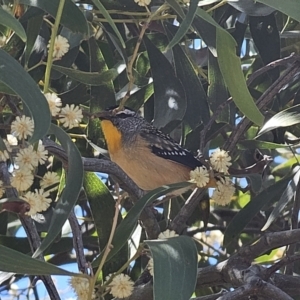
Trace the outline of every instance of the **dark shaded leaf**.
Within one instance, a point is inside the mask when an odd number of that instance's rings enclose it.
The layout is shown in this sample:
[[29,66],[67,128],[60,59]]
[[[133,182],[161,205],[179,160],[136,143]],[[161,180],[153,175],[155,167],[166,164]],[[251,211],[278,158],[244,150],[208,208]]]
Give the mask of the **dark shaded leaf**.
[[274,208],[269,216],[267,221],[261,230],[263,231],[267,230],[272,223],[278,218],[283,210],[293,197],[296,190],[297,185],[299,182],[300,171],[298,170],[293,179],[289,183],[281,196],[279,200],[276,204]]
[[4,246],[0,245],[0,270],[4,272],[13,272],[18,274],[37,275],[63,275],[72,276],[85,277],[85,276],[67,271],[64,270],[46,262],[35,259],[22,253],[11,249]]
[[280,11],[294,19],[300,22],[300,8],[298,0],[284,0],[286,1],[278,0],[257,0],[257,2],[263,3]]
[[8,12],[3,9],[1,5],[0,6],[0,24],[1,24],[11,29],[21,38],[23,42],[25,42],[27,38],[26,33],[23,27],[16,18],[15,18]]
[[238,212],[228,225],[224,234],[223,246],[226,246],[241,233],[246,226],[261,209],[266,205],[267,205],[273,201],[273,198],[276,198],[283,193],[288,183],[291,179],[293,175],[290,175],[285,178],[275,183],[274,185],[270,186],[264,190],[258,195],[252,199],[249,203]]
[[155,99],[154,110],[154,126],[161,128],[166,126],[172,121],[180,121],[183,119],[187,106],[185,93],[182,85],[178,78],[177,78],[171,65],[167,59],[152,43],[145,35],[144,40],[148,53],[153,77],[154,95]]
[[[81,32],[87,36],[89,32],[87,22],[83,14],[79,8],[72,0],[65,0],[63,12],[61,19],[61,24],[68,28],[74,32]],[[20,0],[19,2],[26,5],[30,6],[37,7],[45,11],[54,17],[56,17],[57,10],[59,2],[59,0],[50,0],[52,1],[44,0],[38,0],[40,1],[32,0]]]

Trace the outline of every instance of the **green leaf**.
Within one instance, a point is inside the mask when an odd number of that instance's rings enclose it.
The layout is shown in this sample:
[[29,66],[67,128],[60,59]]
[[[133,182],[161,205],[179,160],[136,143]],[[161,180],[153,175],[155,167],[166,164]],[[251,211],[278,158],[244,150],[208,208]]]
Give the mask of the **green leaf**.
[[[160,187],[148,193],[139,200],[136,203],[130,210],[122,221],[117,228],[112,242],[113,247],[109,253],[108,260],[112,258],[125,244],[129,238],[132,234],[136,226],[139,217],[141,213],[145,206],[151,203],[163,195],[172,191],[191,185],[191,183],[185,182],[181,182],[183,183],[178,183],[167,186]],[[95,267],[98,266],[101,260],[103,252],[101,255],[95,259],[91,266]]]
[[26,33],[23,27],[17,19],[13,17],[10,13],[4,10],[0,4],[0,24],[1,24],[11,29],[21,38],[23,42],[27,42],[26,41],[27,38]]
[[252,199],[247,205],[238,212],[228,225],[224,234],[224,238],[223,245],[226,246],[241,233],[246,226],[261,209],[266,205],[267,205],[273,201],[273,198],[276,198],[283,193],[288,183],[291,179],[293,175],[290,175],[285,178],[275,183],[274,185],[270,186],[264,190],[258,195]]
[[219,66],[225,82],[232,97],[236,105],[241,112],[251,121],[256,124],[260,126],[263,124],[264,117],[259,110],[254,102],[250,93],[247,87],[241,67],[241,63],[240,59],[236,54],[236,43],[232,36],[224,30],[217,27],[216,30],[216,46],[218,57]]
[[270,142],[267,142],[259,140],[242,140],[238,142],[238,149],[242,150],[255,149],[270,149],[285,148],[289,147],[288,145],[278,144]]
[[50,224],[48,233],[40,246],[35,252],[34,257],[39,256],[54,240],[61,230],[62,227],[66,221],[70,213],[77,201],[80,192],[82,187],[83,177],[83,167],[81,155],[76,146],[72,141],[68,134],[62,129],[51,123],[49,134],[54,134],[66,152],[68,159],[68,171],[66,181],[66,185],[61,196],[56,205],[54,210],[52,219]]
[[300,176],[299,170],[295,175],[293,179],[287,186],[276,205],[273,209],[261,231],[263,231],[267,230],[274,221],[279,217],[281,213],[293,197],[296,190],[296,187],[299,181],[299,174]]
[[166,1],[176,12],[180,17],[180,18],[184,19],[185,18],[185,14],[182,8],[176,0],[166,0]]
[[19,274],[36,275],[64,275],[71,276],[86,277],[81,274],[78,274],[66,271],[53,265],[43,261],[36,259],[17,251],[13,250],[2,245],[0,245],[0,270],[4,272],[11,272]]
[[164,240],[146,241],[146,243],[149,247],[153,258],[154,274],[153,280],[154,290],[154,299],[158,300],[162,299],[167,300],[176,299],[185,300],[189,300],[195,289],[197,276],[197,249],[194,242],[190,237],[184,236],[180,236]]
[[98,0],[92,0],[93,2],[99,10],[104,17],[108,22],[110,26],[111,26],[118,38],[121,43],[121,44],[124,49],[126,48],[125,43],[120,33],[113,20],[106,9],[105,8],[102,3]]
[[294,19],[300,22],[300,8],[299,1],[297,0],[284,0],[286,1],[278,0],[257,0],[257,2],[263,3],[280,11]]
[[44,137],[47,133],[51,122],[51,117],[49,107],[47,101],[34,81],[22,67],[17,61],[4,51],[0,48],[0,81],[10,89],[14,91],[23,101],[29,110],[34,121],[34,132],[29,142],[33,143]]
[[274,129],[280,127],[285,127],[294,125],[300,123],[300,104],[294,106],[279,112],[266,122],[266,123],[261,129],[257,135],[261,135]]
[[188,31],[191,26],[192,23],[196,13],[198,6],[198,4],[199,0],[191,0],[190,3],[189,9],[184,19],[181,23],[178,30],[168,45],[167,48],[168,49],[172,48],[174,46],[181,41],[181,40]]
[[52,65],[52,69],[56,70],[68,76],[73,79],[78,81],[82,83],[88,84],[93,86],[97,86],[115,79],[119,74],[117,70],[118,69],[113,68],[103,72],[104,73],[92,72],[86,72],[69,68],[64,67],[56,65]]
[[[74,32],[80,32],[88,36],[89,30],[88,25],[85,17],[82,12],[76,4],[71,0],[65,0],[65,2],[61,20],[61,24],[68,28]],[[55,18],[56,17],[58,5],[60,0],[50,0],[52,1],[44,0],[38,0],[40,1],[32,0],[19,0],[19,4],[20,3],[30,6],[37,7],[45,11],[51,15]]]

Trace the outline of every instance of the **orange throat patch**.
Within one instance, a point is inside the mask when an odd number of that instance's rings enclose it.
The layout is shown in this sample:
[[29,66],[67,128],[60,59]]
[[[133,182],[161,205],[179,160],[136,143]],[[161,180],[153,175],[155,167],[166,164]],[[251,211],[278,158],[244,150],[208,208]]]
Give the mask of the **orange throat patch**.
[[119,130],[113,125],[111,121],[107,120],[102,120],[101,123],[102,130],[104,134],[108,149],[109,153],[112,154],[116,153],[121,147],[121,134]]

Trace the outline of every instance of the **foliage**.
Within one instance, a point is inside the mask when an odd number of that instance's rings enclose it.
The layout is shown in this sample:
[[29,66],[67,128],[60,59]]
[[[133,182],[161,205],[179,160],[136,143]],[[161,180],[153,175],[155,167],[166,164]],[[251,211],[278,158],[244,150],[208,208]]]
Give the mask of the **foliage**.
[[[6,295],[14,283],[25,277],[42,280],[51,299],[65,299],[64,295],[59,295],[50,275],[69,275],[89,282],[88,291],[82,297],[79,290],[72,286],[80,299],[90,299],[95,291],[98,299],[112,299],[109,289],[119,274],[126,273],[135,283],[130,299],[238,299],[300,299],[299,231],[298,226],[300,204],[298,147],[300,134],[299,121],[300,86],[299,34],[300,10],[298,0],[275,1],[259,0],[222,1],[204,0],[167,0],[163,3],[155,0],[145,6],[146,0],[85,1],[57,0],[1,0],[0,5],[0,180],[0,294]],[[229,205],[225,208],[210,200],[213,191],[203,188],[172,199],[156,200],[172,191],[191,185],[185,182],[161,187],[145,195],[125,173],[107,158],[106,145],[96,113],[116,104],[142,110],[143,117],[196,154],[199,150],[206,160],[216,147],[228,151],[233,162],[228,171],[235,185],[235,192]],[[14,141],[11,130],[23,114],[34,121],[34,130]],[[32,162],[25,169],[21,154],[24,149],[31,149]],[[173,230],[179,235],[168,239],[157,239],[159,234],[167,229]],[[65,265],[70,262],[76,263],[79,273],[72,273]],[[37,208],[38,214],[33,214],[33,198],[44,202]],[[18,175],[29,178],[21,185],[14,184]],[[146,264],[153,257],[154,274],[150,274]],[[18,237],[17,230],[25,228],[26,238]],[[59,178],[46,186],[46,176]],[[75,218],[74,210],[81,213]],[[27,292],[17,291],[25,297]]]

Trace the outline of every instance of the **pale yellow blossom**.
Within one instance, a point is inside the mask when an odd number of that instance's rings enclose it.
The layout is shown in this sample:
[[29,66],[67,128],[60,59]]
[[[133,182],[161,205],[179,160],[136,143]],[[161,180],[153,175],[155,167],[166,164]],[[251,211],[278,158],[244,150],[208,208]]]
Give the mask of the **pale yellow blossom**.
[[228,178],[221,178],[221,180],[217,181],[217,187],[214,191],[211,198],[214,201],[218,204],[223,206],[229,204],[234,193],[235,189],[230,179]]
[[79,126],[80,123],[83,117],[82,112],[82,110],[77,106],[73,105],[75,104],[67,105],[61,109],[60,118],[60,122],[63,123],[63,126],[68,128],[71,129],[71,128]]
[[60,111],[62,104],[61,99],[54,93],[46,93],[45,96],[48,102],[51,114],[51,115],[55,117]]
[[38,161],[41,165],[45,164],[46,160],[47,162],[48,156],[48,151],[46,150],[45,149],[44,145],[40,144],[39,144],[36,152],[36,156]]
[[33,149],[33,146],[31,145],[26,148],[20,150],[15,159],[15,163],[19,166],[20,170],[22,168],[27,168],[31,170],[38,166],[38,161],[36,153]]
[[19,140],[26,139],[27,137],[32,135],[34,128],[34,124],[32,120],[28,117],[23,115],[21,118],[18,116],[17,116],[15,121],[12,122],[11,127],[11,133],[16,136]]
[[151,2],[151,0],[134,0],[134,2],[138,4],[140,6],[148,6]]
[[21,198],[30,204],[30,211],[26,213],[31,216],[38,214],[36,213],[47,210],[50,205],[51,201],[51,199],[46,197],[50,196],[48,195],[50,194],[46,192],[46,194],[42,189],[40,190],[35,190],[35,192],[34,193],[29,191]]
[[[40,184],[41,188],[46,189],[46,188],[54,185],[59,183],[60,179],[56,172],[50,172],[50,171],[45,174],[40,182]],[[53,188],[51,188],[51,191],[53,191],[57,189],[59,187],[57,186]]]
[[[55,39],[53,53],[53,58],[59,59],[66,54],[69,50],[70,44],[69,46],[68,40],[64,37],[60,35],[58,35]],[[50,43],[49,41],[48,48],[50,47]]]
[[26,190],[32,185],[34,177],[30,169],[26,168],[22,168],[22,169],[17,170],[13,173],[13,177],[11,179],[11,185],[17,189],[19,191],[24,191]]
[[208,183],[210,178],[209,177],[209,173],[205,166],[201,167],[196,167],[194,170],[190,171],[190,176],[191,182],[196,183],[197,187],[201,188],[206,186]]
[[125,274],[119,274],[113,278],[111,283],[108,285],[109,291],[110,289],[110,294],[114,297],[123,299],[128,297],[132,294],[133,288],[134,283],[133,282],[129,276]]
[[5,192],[5,190],[3,186],[3,181],[0,180],[0,198],[2,198]]
[[217,149],[218,150],[214,151],[210,157],[210,161],[213,168],[215,170],[219,172],[228,173],[228,167],[231,166],[231,158],[227,152],[223,150]]
[[167,229],[166,231],[160,233],[158,237],[158,239],[166,239],[178,236],[175,231]]
[[[89,282],[87,278],[77,277],[71,277],[71,279],[69,281],[70,284],[77,296],[77,300],[88,300],[89,286]],[[94,294],[93,292],[92,299],[94,298]]]
[[148,268],[149,272],[153,278],[154,274],[154,267],[153,258],[151,257],[148,262],[147,268]]

